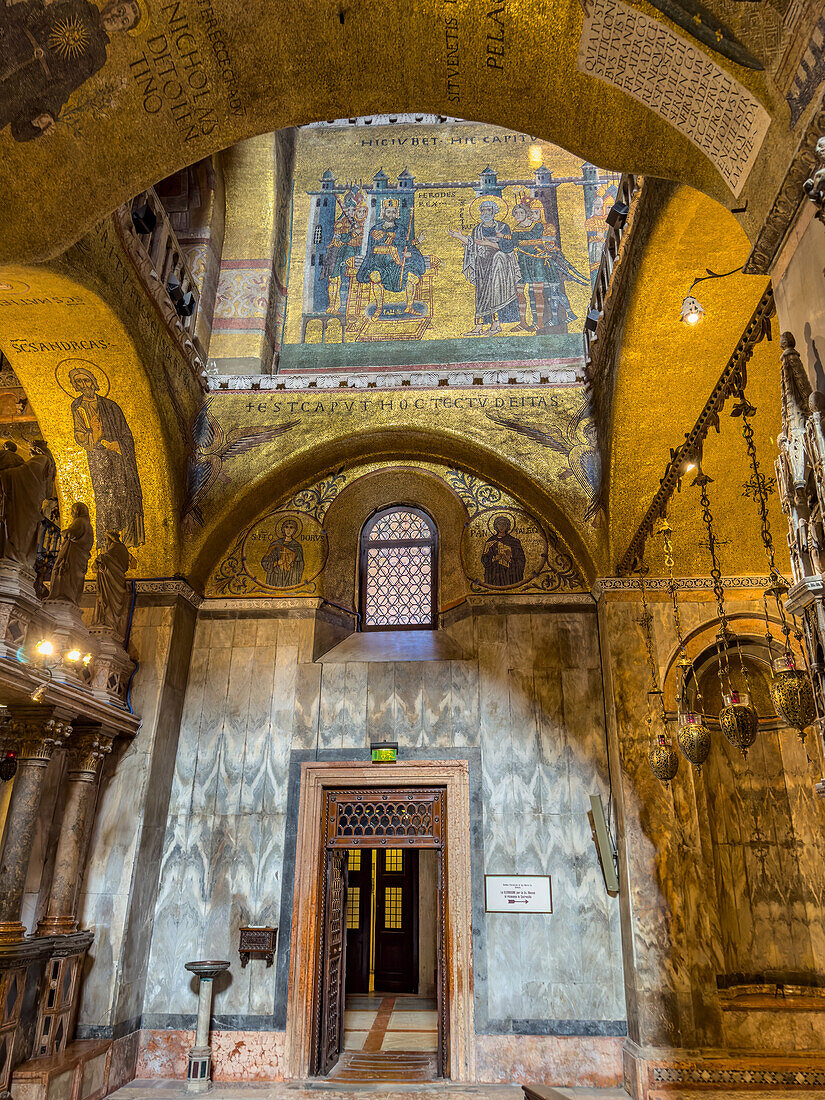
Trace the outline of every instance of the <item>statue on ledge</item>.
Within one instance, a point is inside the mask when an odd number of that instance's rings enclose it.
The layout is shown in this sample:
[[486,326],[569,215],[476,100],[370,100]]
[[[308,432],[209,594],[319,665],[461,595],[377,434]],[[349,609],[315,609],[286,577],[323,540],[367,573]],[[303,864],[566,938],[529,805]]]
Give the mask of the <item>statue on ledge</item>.
[[121,638],[124,636],[128,616],[129,602],[129,592],[126,576],[129,567],[134,564],[134,559],[122,541],[118,531],[107,531],[107,550],[97,556],[95,564],[97,575],[97,596],[92,622],[92,626],[105,628]]
[[0,558],[9,559],[33,570],[36,556],[38,530],[42,515],[42,501],[52,495],[55,472],[55,464],[47,446],[41,439],[32,444],[31,458],[24,461],[17,452],[15,445],[6,444],[0,454]]
[[61,543],[51,576],[50,591],[46,601],[63,601],[78,606],[82,597],[84,581],[94,540],[88,507],[83,502],[75,502],[72,507],[72,521],[62,534]]

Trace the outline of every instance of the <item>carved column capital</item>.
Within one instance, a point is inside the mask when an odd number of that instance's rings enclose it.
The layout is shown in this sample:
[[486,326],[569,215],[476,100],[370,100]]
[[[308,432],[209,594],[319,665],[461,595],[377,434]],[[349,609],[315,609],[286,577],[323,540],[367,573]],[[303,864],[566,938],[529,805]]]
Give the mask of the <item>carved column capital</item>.
[[42,762],[45,766],[51,758],[55,750],[65,744],[72,731],[72,726],[70,721],[42,708],[26,708],[19,710],[12,710],[8,737],[15,742],[18,761],[28,760],[34,763]]
[[112,749],[113,736],[96,727],[76,727],[66,747],[67,755],[67,775],[73,778],[81,778],[85,776],[92,782],[96,779],[103,759]]

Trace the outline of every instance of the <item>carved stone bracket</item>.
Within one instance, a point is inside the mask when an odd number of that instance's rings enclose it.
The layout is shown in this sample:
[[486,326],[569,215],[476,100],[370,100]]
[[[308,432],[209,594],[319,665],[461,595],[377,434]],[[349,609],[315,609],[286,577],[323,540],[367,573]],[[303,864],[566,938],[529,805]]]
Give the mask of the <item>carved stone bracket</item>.
[[768,213],[743,270],[747,274],[768,274],[801,204],[804,200],[804,185],[811,176],[816,163],[816,145],[825,132],[825,98],[811,118],[798,146],[787,173]]

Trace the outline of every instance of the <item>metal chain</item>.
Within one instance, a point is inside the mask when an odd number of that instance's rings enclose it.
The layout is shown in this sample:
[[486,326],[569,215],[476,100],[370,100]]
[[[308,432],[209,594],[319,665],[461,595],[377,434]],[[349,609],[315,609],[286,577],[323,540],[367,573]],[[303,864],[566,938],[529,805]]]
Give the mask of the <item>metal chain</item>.
[[[684,661],[688,661],[683,635],[680,610],[674,576],[674,569],[673,546],[671,537],[672,528],[667,519],[663,517],[658,529],[662,536],[664,558],[668,571],[668,580],[667,585],[673,611],[676,635],[680,653]],[[687,671],[689,667],[695,683],[696,695],[699,712],[703,711],[704,705],[699,682],[692,664],[683,666],[681,691],[686,704]]]
[[711,574],[721,627],[720,634],[717,638],[717,651],[719,659],[717,669],[723,695],[730,693],[730,674],[727,644],[729,629],[724,599],[724,591],[721,581],[721,573],[716,552],[717,539],[715,534],[707,489],[707,486],[711,479],[704,473],[700,473],[695,482],[700,488],[700,501],[702,509],[702,517],[708,533],[708,545],[712,563]]
[[651,696],[658,696],[663,726],[666,730],[666,713],[664,704],[663,693],[659,688],[657,668],[653,650],[652,629],[653,617],[647,602],[644,575],[640,570],[641,591],[643,612],[641,619],[637,620],[642,627],[647,653],[647,657],[651,679],[651,687],[647,694],[647,721],[649,729],[649,736],[652,741],[653,734],[653,718],[651,704]]
[[756,408],[745,399],[744,391],[740,391],[740,405],[736,408],[741,410],[743,435],[745,440],[755,483],[761,526],[761,537],[768,557],[772,582],[779,578],[775,560],[775,552],[768,514],[768,497],[765,477],[761,470],[755,447],[753,429],[749,419],[756,414]]
[[770,655],[773,639],[770,627],[767,599],[769,592],[773,595],[785,640],[786,652],[791,653],[790,636],[791,630],[787,620],[782,598],[786,586],[781,583],[782,579],[776,567],[775,552],[768,513],[768,495],[765,477],[761,471],[754,441],[754,433],[750,420],[756,413],[756,409],[747,399],[743,388],[739,393],[740,403],[733,409],[733,415],[742,415],[742,430],[753,474],[760,519],[761,537],[769,563],[770,583],[763,595],[763,603],[768,651]]

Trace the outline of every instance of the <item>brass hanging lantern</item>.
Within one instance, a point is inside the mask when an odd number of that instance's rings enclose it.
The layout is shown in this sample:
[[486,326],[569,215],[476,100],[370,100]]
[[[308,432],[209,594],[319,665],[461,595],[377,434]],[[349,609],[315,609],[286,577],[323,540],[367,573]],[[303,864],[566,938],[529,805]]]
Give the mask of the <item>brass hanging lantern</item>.
[[679,756],[666,733],[658,732],[655,736],[648,755],[650,767],[654,774],[666,786],[677,774],[679,765]]
[[777,712],[789,726],[797,730],[803,742],[805,738],[805,731],[816,719],[816,710],[811,680],[805,671],[796,668],[794,655],[787,652],[772,661],[773,676],[770,689],[771,699]]
[[0,759],[0,781],[7,782],[15,777],[17,770],[17,758],[15,752],[7,751]]
[[711,747],[711,736],[701,713],[690,711],[686,711],[678,715],[679,727],[677,734],[677,740],[682,753],[688,761],[699,771],[708,758]]
[[723,694],[723,706],[719,716],[720,725],[725,736],[730,743],[742,751],[743,756],[747,756],[747,751],[755,742],[758,729],[758,716],[750,701],[749,693],[732,690],[727,694]]
[[[647,695],[647,720],[649,742],[648,761],[653,773],[666,787],[678,772],[679,756],[672,742],[663,701],[663,694],[658,685],[658,675],[653,651],[652,628],[652,615],[647,604],[644,572],[640,571],[643,614],[638,621],[644,635],[651,685]],[[657,709],[659,714],[660,729],[654,731],[656,720],[654,713]]]
[[805,738],[805,729],[813,723],[817,716],[817,708],[811,679],[807,670],[797,668],[790,641],[790,630],[783,602],[789,588],[776,569],[775,554],[767,507],[767,487],[758,460],[750,418],[755,415],[757,409],[748,402],[742,389],[739,394],[739,402],[732,411],[732,416],[742,416],[743,433],[752,471],[752,481],[760,515],[760,531],[769,567],[770,583],[763,593],[766,645],[770,654],[774,643],[768,612],[768,598],[774,601],[784,637],[784,653],[771,661],[772,677],[770,692],[772,703],[778,715],[791,727],[797,730],[803,743]]
[[[712,564],[711,573],[719,616],[720,628],[716,637],[717,659],[717,670],[723,702],[719,720],[723,732],[730,743],[740,748],[745,756],[749,747],[754,743],[758,729],[758,715],[752,705],[749,678],[738,636],[730,628],[725,607],[724,592],[716,550],[717,543],[706,485],[712,481],[701,469],[693,483],[699,486],[703,520],[707,529],[708,543]],[[744,692],[734,687],[731,674],[730,651],[734,645],[738,651],[741,676],[745,686]]]
[[[671,599],[676,635],[681,654],[678,664],[678,673],[676,693],[676,705],[678,725],[677,742],[684,757],[700,772],[709,755],[711,747],[711,735],[704,721],[702,693],[692,665],[685,648],[673,569],[674,565],[671,535],[672,529],[667,519],[662,517],[656,530],[662,535],[665,563],[668,568],[668,589]],[[693,709],[690,704],[688,686],[691,675],[694,679],[696,700],[699,710]]]

